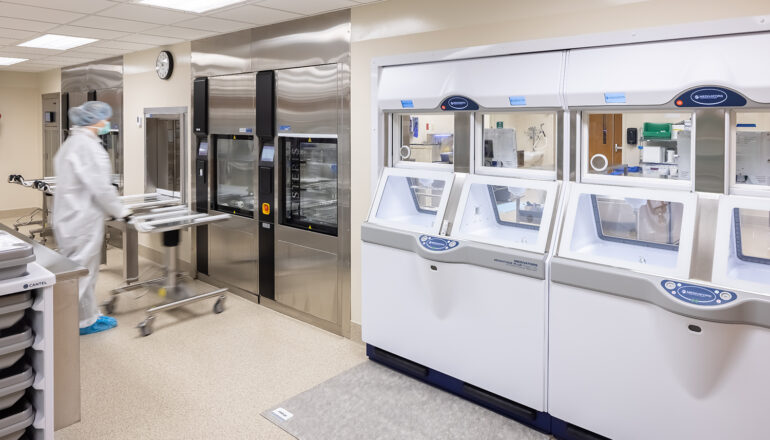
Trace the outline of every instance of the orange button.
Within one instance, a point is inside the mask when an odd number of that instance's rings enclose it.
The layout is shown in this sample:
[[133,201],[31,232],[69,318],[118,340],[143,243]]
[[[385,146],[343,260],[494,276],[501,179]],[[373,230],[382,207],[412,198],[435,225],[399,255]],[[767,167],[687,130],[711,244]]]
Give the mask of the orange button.
[[262,206],[262,213],[265,215],[269,215],[270,213],[270,204],[268,203],[263,203]]

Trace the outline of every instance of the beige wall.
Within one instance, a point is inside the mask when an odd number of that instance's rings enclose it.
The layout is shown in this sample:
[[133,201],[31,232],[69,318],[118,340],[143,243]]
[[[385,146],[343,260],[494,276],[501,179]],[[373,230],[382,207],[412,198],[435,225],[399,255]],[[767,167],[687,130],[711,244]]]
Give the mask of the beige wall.
[[[143,119],[144,109],[162,107],[188,107],[188,121],[183,136],[187,137],[186,151],[190,154],[189,123],[189,109],[191,97],[190,43],[181,43],[176,45],[160,47],[130,54],[124,55],[123,104],[124,125],[123,129],[124,155],[124,194],[144,194],[145,174],[144,122],[140,128],[136,122],[137,116]],[[171,78],[167,80],[160,80],[155,71],[155,60],[160,50],[170,50],[174,59],[174,69]],[[190,262],[190,245],[189,234],[183,233],[180,248],[180,255],[183,260]],[[161,250],[160,238],[146,234],[140,234],[140,243]]]
[[7,183],[8,174],[20,174],[27,178],[42,177],[42,100],[37,73],[0,72],[0,211],[32,208],[41,206],[42,201],[41,192]]
[[545,2],[538,0],[478,0],[473,2],[461,0],[387,0],[389,1],[352,9],[351,143],[352,147],[352,244],[351,315],[353,323],[361,323],[361,273],[360,228],[370,205],[371,113],[371,58],[389,55],[527,40],[623,30],[633,27],[649,27],[765,14],[770,12],[770,4],[764,0],[736,0],[728,2],[719,0],[554,0]]
[[38,82],[41,94],[53,93],[57,93],[61,92],[61,69],[57,68],[48,71],[42,72],[38,74]]

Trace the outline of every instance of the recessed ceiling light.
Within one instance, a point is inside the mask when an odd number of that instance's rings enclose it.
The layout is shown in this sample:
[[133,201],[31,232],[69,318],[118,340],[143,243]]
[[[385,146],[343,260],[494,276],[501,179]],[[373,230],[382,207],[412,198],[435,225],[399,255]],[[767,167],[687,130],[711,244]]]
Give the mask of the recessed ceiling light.
[[25,61],[29,59],[17,58],[0,57],[0,66],[7,66],[19,63]]
[[67,36],[52,34],[48,34],[17,45],[25,48],[26,47],[61,50],[65,50],[91,43],[99,40],[96,39],[86,38]]
[[138,3],[166,8],[175,9],[190,12],[201,13],[239,3],[242,3],[246,0],[138,0]]

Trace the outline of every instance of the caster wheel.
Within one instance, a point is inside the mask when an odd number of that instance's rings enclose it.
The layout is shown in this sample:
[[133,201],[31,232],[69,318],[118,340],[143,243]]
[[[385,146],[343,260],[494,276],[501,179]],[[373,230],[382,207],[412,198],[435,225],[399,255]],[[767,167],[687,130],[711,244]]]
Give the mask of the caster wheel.
[[153,333],[152,322],[152,321],[148,319],[142,322],[137,326],[140,332],[141,336],[145,337],[150,335]]
[[117,297],[113,297],[107,301],[103,304],[104,309],[107,315],[112,315],[115,311],[116,309]]
[[225,297],[223,296],[218,298],[214,305],[213,310],[215,314],[219,314],[223,312],[224,311],[224,307]]

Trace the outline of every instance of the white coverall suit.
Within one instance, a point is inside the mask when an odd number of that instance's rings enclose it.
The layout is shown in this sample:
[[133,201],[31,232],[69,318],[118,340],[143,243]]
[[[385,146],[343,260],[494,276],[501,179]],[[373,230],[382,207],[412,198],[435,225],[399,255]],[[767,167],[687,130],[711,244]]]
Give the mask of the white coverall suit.
[[88,327],[96,321],[99,315],[94,291],[100,264],[105,228],[105,217],[123,218],[127,213],[119,199],[117,190],[111,183],[112,172],[108,154],[103,147],[99,138],[88,128],[73,127],[70,135],[60,148],[54,159],[54,169],[56,176],[56,185],[54,199],[53,221],[55,237],[61,253],[68,258],[88,269],[90,273],[79,280],[79,310],[80,328]]

